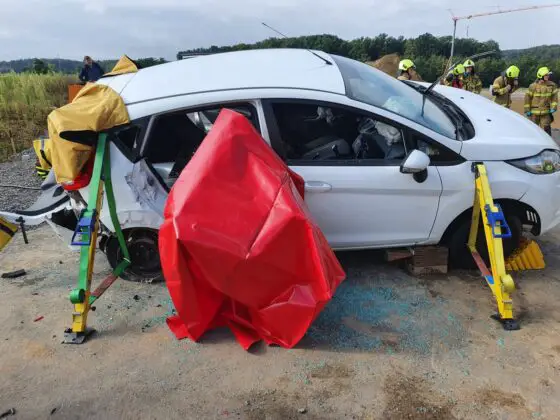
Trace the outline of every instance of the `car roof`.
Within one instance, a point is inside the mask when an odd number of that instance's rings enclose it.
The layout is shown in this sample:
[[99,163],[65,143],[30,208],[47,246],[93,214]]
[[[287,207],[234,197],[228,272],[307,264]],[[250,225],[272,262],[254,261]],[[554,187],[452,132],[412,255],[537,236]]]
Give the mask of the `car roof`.
[[139,70],[135,75],[128,74],[102,79],[98,82],[111,86],[120,93],[127,105],[166,97],[227,90],[279,88],[313,90],[341,94],[345,94],[344,82],[338,67],[330,55],[317,51],[313,51],[333,64],[329,65],[308,50],[294,49],[263,49],[215,54],[180,60]]

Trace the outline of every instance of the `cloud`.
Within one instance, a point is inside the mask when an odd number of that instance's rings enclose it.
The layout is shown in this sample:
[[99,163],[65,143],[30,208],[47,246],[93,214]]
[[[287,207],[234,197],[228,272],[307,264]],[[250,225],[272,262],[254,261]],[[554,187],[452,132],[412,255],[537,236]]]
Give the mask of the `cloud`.
[[[472,0],[468,3],[445,0],[403,0],[399,1],[375,0],[97,0],[0,0],[0,38],[2,42],[0,60],[34,56],[51,57],[79,58],[86,54],[99,58],[115,58],[124,53],[136,58],[150,56],[173,58],[178,50],[255,41],[276,35],[259,24],[263,21],[291,36],[325,33],[335,34],[346,39],[364,36],[374,36],[382,32],[392,35],[409,37],[428,32],[438,35],[450,35],[452,30],[450,8],[457,15],[494,10],[485,0]],[[468,26],[469,35],[481,40],[495,39],[505,48],[525,47],[555,42],[557,38],[555,29],[560,17],[560,8],[520,13],[515,13],[458,22],[458,36],[464,37]]]

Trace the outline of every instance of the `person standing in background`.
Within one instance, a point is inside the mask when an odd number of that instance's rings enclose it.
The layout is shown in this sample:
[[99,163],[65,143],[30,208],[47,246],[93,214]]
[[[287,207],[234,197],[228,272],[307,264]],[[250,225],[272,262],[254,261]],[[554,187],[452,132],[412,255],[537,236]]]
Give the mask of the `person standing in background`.
[[495,80],[491,88],[491,92],[494,97],[494,102],[507,108],[511,108],[512,101],[511,98],[511,94],[519,88],[519,84],[518,80],[520,73],[520,69],[516,66],[512,65]]
[[463,89],[464,85],[463,76],[465,72],[465,67],[461,64],[459,64],[449,71],[446,77],[443,82],[444,86],[449,86],[460,89]]
[[482,82],[478,75],[476,74],[475,69],[475,64],[472,60],[468,59],[463,65],[465,69],[463,80],[463,87],[464,89],[473,93],[480,94],[482,87]]
[[558,88],[556,84],[550,80],[551,72],[548,67],[541,67],[537,73],[537,80],[530,85],[525,95],[525,113],[528,118],[540,127],[551,136],[551,125],[553,121],[553,114],[557,111],[558,95]]
[[104,71],[98,63],[92,60],[91,56],[84,56],[84,66],[81,71],[79,75],[80,81],[85,82],[95,82],[104,75]]
[[409,80],[417,81],[421,81],[421,76],[416,72],[416,67],[413,61],[409,59],[404,59],[399,62],[398,70],[397,79],[402,81]]

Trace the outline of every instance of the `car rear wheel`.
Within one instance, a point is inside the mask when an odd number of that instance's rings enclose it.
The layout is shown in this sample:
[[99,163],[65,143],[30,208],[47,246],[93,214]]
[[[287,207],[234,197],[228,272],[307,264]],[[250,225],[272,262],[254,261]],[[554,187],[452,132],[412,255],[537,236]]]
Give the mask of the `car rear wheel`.
[[[471,222],[471,218],[465,218],[457,227],[451,235],[446,244],[449,249],[449,263],[452,268],[472,269],[476,268],[472,255],[467,245]],[[522,236],[522,225],[518,216],[514,215],[506,215],[506,220],[511,230],[512,236],[502,240],[504,254],[504,258],[507,258],[519,247]],[[488,252],[482,225],[480,223],[477,239],[476,247],[485,262],[489,266]]]
[[[124,271],[120,277],[127,281],[153,283],[163,281],[163,276],[159,254],[158,243],[158,231],[150,229],[131,229],[123,231],[127,246],[131,259],[131,265]],[[114,270],[123,260],[123,254],[116,237],[112,235],[99,246],[105,253],[110,265]]]

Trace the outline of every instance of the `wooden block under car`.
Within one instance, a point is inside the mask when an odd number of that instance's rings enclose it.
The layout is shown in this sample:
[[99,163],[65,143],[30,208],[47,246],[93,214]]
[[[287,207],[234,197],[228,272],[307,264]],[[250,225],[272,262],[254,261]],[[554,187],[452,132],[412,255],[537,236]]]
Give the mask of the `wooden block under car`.
[[415,275],[436,274],[447,274],[448,270],[448,247],[432,246],[426,246],[424,247],[418,247],[414,249],[414,255],[408,260],[407,268],[410,273]]
[[410,258],[414,255],[414,251],[412,249],[408,248],[396,248],[394,249],[389,249],[385,250],[385,261],[390,262],[392,262]]

